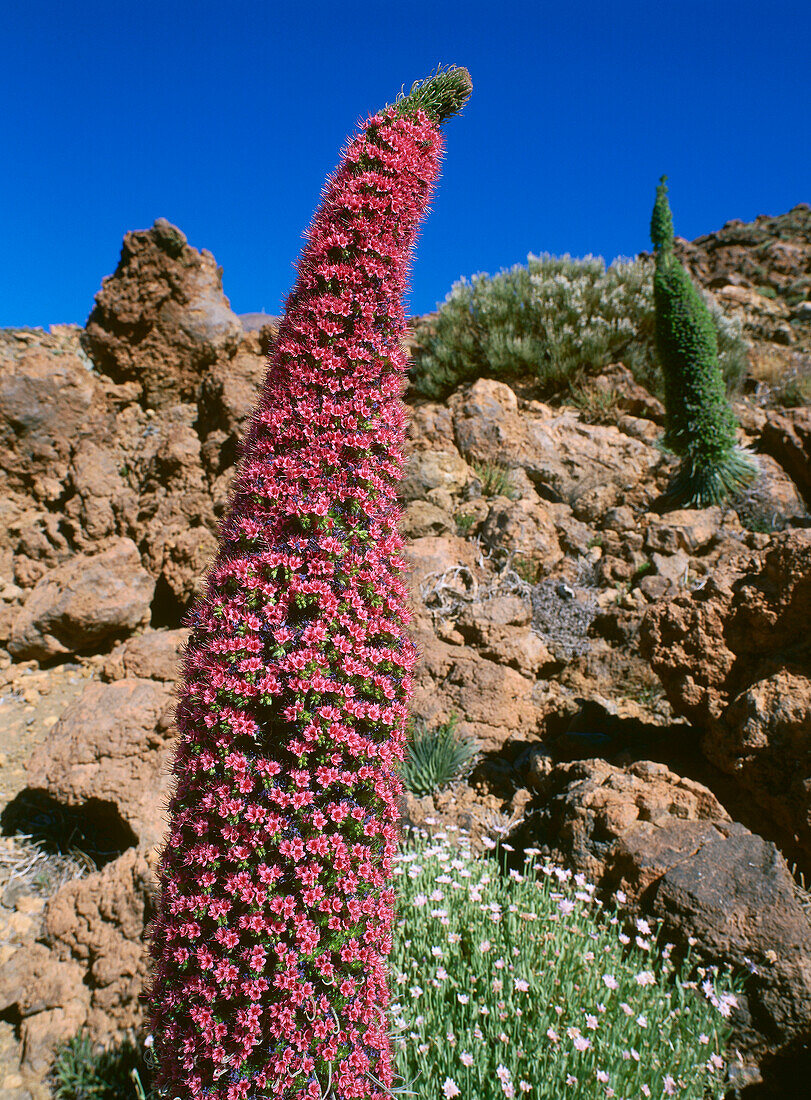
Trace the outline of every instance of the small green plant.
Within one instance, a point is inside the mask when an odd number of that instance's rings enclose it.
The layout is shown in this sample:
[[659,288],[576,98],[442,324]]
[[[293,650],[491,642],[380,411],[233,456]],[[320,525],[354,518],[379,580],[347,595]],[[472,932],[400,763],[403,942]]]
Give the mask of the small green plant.
[[140,1084],[140,1072],[146,1076],[142,1054],[132,1040],[128,1039],[120,1046],[102,1050],[97,1047],[86,1032],[82,1031],[60,1046],[50,1072],[53,1088],[53,1094],[56,1100],[119,1100],[136,1095],[137,1089],[133,1072],[137,1075]]
[[656,345],[662,367],[665,390],[666,427],[663,445],[680,457],[681,461],[665,495],[671,507],[703,507],[722,502],[754,480],[757,472],[751,461],[736,445],[736,421],[725,392],[724,381],[718,361],[718,343],[710,312],[674,252],[673,222],[667,197],[666,176],[659,183],[651,223],[651,238],[655,251],[656,266],[654,285]]
[[504,496],[515,500],[518,494],[510,484],[510,470],[496,463],[488,463],[480,464],[475,462],[471,465],[477,477],[481,483],[483,496],[488,497]]
[[630,579],[629,588],[633,587],[644,577],[651,574],[654,569],[654,565],[652,561],[648,559],[641,563],[639,567],[636,568]]
[[519,556],[514,558],[511,564],[511,568],[522,580],[531,585],[535,585],[539,583],[543,574],[543,568],[540,562],[523,558]]
[[418,797],[435,793],[462,777],[470,769],[478,749],[470,739],[459,736],[457,732],[458,716],[454,712],[447,722],[432,730],[424,729],[412,733],[400,772],[403,785],[412,793]]
[[602,424],[616,422],[619,414],[618,403],[621,395],[614,385],[606,389],[600,388],[593,385],[577,383],[572,387],[569,397],[570,402],[580,411],[582,420],[592,423]]
[[476,522],[476,516],[473,514],[460,514],[455,517],[457,528],[461,534],[468,534]]

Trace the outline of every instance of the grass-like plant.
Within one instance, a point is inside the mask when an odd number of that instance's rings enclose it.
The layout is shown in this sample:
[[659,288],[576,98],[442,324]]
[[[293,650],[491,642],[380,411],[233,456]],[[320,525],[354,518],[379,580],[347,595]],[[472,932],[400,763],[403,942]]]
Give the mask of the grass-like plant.
[[406,413],[401,400],[406,368],[403,296],[417,233],[438,176],[443,146],[442,123],[461,109],[472,89],[466,69],[440,71],[367,120],[345,147],[340,167],[326,185],[271,354],[267,376],[245,440],[214,563],[187,621],[191,628],[176,711],[179,734],[168,839],[159,862],[159,898],[148,934],[153,970],[148,998],[157,1094],[181,1100],[325,1100],[388,1100],[394,1083],[386,1011],[393,914],[392,861],[397,849],[398,800],[412,672],[418,653],[406,630],[410,620],[397,489],[403,473]]
[[510,469],[497,463],[481,463],[473,462],[472,467],[481,484],[482,494],[486,497],[505,496],[514,500],[518,494],[510,483]]
[[414,1094],[425,1100],[459,1097],[492,1100],[525,1096],[530,1100],[593,1100],[597,1097],[679,1097],[683,1100],[723,1098],[725,1055],[731,1030],[728,1018],[736,1002],[735,986],[727,973],[691,972],[690,960],[677,967],[656,925],[603,909],[585,877],[539,863],[533,855],[523,872],[500,873],[499,863],[446,843],[447,834],[435,834],[430,843],[419,839],[398,863],[401,886],[400,926],[391,959],[398,1000],[392,1007],[393,1024],[400,1029],[397,1066]]
[[439,791],[466,774],[474,760],[478,751],[474,742],[457,734],[458,715],[453,712],[447,722],[433,729],[422,727],[409,740],[404,761],[400,769],[400,774],[404,787],[417,796],[429,795]]
[[620,403],[622,396],[621,392],[614,386],[604,389],[599,388],[588,382],[575,384],[571,389],[568,399],[580,412],[581,420],[588,423],[604,424],[616,423],[621,414]]
[[736,419],[727,399],[718,359],[717,339],[709,312],[685,269],[675,256],[673,223],[667,196],[666,176],[659,183],[651,223],[651,238],[655,251],[654,295],[656,310],[656,342],[664,378],[666,418],[664,445],[682,460],[668,488],[667,499],[673,507],[702,507],[723,502],[753,481],[758,471],[736,444]]
[[131,1039],[115,1047],[99,1050],[85,1031],[81,1031],[59,1047],[49,1075],[54,1100],[120,1100],[124,1097],[135,1098],[137,1090],[133,1070],[140,1077],[139,1070],[145,1072],[143,1053]]

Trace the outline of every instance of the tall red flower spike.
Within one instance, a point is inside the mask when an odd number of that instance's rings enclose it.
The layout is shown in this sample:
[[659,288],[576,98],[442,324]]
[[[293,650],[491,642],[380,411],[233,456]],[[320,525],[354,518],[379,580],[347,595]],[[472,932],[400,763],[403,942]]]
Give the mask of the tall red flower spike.
[[217,556],[188,618],[190,628],[176,713],[178,732],[169,833],[159,864],[159,895],[148,937],[153,968],[148,1017],[154,1045],[155,1086],[161,1096],[218,1100],[386,1098],[391,1095],[394,1073],[388,1028],[386,956],[390,950],[393,919],[392,859],[397,848],[399,779],[416,647],[405,634],[409,620],[396,491],[402,474],[406,413],[401,400],[407,363],[400,341],[406,331],[402,299],[419,226],[438,178],[443,146],[440,124],[460,109],[472,90],[466,69],[452,68],[415,85],[410,94],[371,117],[344,149],[342,163],[323,191],[242,452]]

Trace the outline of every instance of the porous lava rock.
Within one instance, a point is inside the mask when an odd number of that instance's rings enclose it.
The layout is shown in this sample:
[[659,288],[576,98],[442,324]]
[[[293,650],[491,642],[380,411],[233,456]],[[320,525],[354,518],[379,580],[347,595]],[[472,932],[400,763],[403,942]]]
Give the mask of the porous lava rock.
[[207,372],[203,380],[198,405],[199,417],[197,427],[201,437],[206,440],[215,432],[224,433],[221,443],[222,452],[218,472],[235,460],[236,447],[255,404],[263,380],[267,371],[267,343],[256,331],[244,335],[234,356],[228,360],[218,360]]
[[414,449],[409,453],[403,479],[398,486],[398,499],[405,502],[426,498],[428,492],[434,489],[441,488],[452,494],[459,494],[474,477],[474,472],[462,458],[458,451],[451,445],[445,444],[443,449],[430,450]]
[[200,439],[193,426],[197,406],[182,403],[165,410],[155,423],[154,444],[143,470],[139,519],[141,536],[139,544],[147,570],[161,582],[161,599],[170,604],[163,614],[164,619],[177,620],[199,589],[207,566],[216,552],[216,534],[218,523],[202,464]]
[[[455,392],[447,401],[453,417],[454,436],[457,448],[467,462],[522,468],[540,496],[551,501],[568,503],[579,520],[589,522],[609,509],[627,501],[630,493],[652,478],[654,469],[661,463],[661,456],[645,442],[631,437],[612,425],[585,425],[576,409],[553,408],[538,401],[527,401],[520,412],[516,393],[506,384],[489,379],[481,379]],[[643,495],[656,496],[647,486]]]
[[515,595],[503,595],[469,604],[462,609],[455,623],[466,644],[475,648],[481,657],[513,668],[522,673],[539,673],[544,667],[553,663],[554,659],[539,635],[531,629],[533,608],[530,601]]
[[113,421],[101,383],[79,356],[66,352],[58,354],[33,344],[18,358],[0,360],[0,484],[22,491],[41,502],[58,502],[63,496],[72,454],[82,440],[109,437],[113,432]]
[[172,630],[150,630],[129,639],[114,648],[103,665],[102,672],[104,679],[111,681],[125,679],[151,679],[174,683],[179,675],[181,653],[188,639],[189,632],[186,627]]
[[504,496],[498,496],[491,502],[489,512],[480,532],[483,543],[491,548],[497,547],[510,554],[527,566],[548,574],[564,556],[559,541],[555,522],[544,502],[525,498],[514,501]]
[[761,559],[752,558],[748,566],[720,568],[699,587],[649,607],[640,626],[640,650],[660,679],[673,709],[702,730],[701,749],[708,760],[732,776],[808,856],[811,852],[811,685],[811,531],[800,529],[777,533]]
[[688,825],[703,822],[730,821],[729,816],[712,792],[700,784],[671,772],[665,764],[642,760],[623,768],[598,759],[586,759],[557,764],[536,784],[537,796],[526,821],[532,841],[539,840],[553,859],[575,866],[599,885],[611,871],[618,839],[641,823],[651,823],[659,830],[675,822]]
[[544,715],[533,699],[534,678],[504,664],[483,657],[473,649],[442,640],[429,628],[415,632],[415,641],[421,653],[421,661],[415,672],[414,691],[411,707],[413,715],[431,726],[446,722],[454,711],[464,719],[459,725],[459,733],[474,739],[483,751],[498,751],[519,734],[523,737],[541,737]]
[[101,646],[111,638],[132,631],[148,622],[155,583],[142,565],[137,548],[131,539],[115,539],[95,555],[78,554],[46,573],[35,586],[13,622],[8,650],[19,659],[30,658],[45,659],[61,655],[84,652]]
[[759,445],[764,452],[774,458],[790,477],[803,497],[807,505],[811,508],[811,408],[801,408],[770,411],[761,433]]
[[103,822],[119,819],[131,832],[130,844],[137,840],[155,846],[162,840],[166,828],[165,809],[170,783],[169,754],[174,736],[174,696],[172,684],[153,680],[127,678],[110,683],[90,682],[76,701],[68,706],[33,753],[27,765],[28,788],[45,791],[64,806],[83,809]]
[[180,402],[195,400],[204,374],[216,361],[230,358],[236,351],[244,332],[238,317],[232,312],[222,289],[222,273],[211,252],[190,247],[183,233],[165,219],[158,218],[151,229],[126,233],[116,271],[103,280],[81,340],[84,348],[98,368],[118,382],[136,381],[141,385],[144,405],[157,409]]
[[22,946],[0,969],[0,1012],[15,1009],[22,1018],[23,1066],[41,1075],[52,1066],[56,1046],[84,1028],[93,1042],[109,1043],[127,1029],[140,1027],[143,1011],[139,998],[147,976],[148,962],[143,940],[144,928],[150,917],[155,888],[153,855],[143,846],[130,849],[99,871],[66,883],[46,904],[42,932],[36,942]]
[[0,968],[0,1013],[14,1009],[20,1018],[20,1037],[22,1041],[22,1066],[36,1073],[45,1074],[53,1061],[56,1045],[73,1037],[86,1022],[91,994],[84,983],[86,970],[75,960],[60,961],[45,944],[36,942],[20,948]]

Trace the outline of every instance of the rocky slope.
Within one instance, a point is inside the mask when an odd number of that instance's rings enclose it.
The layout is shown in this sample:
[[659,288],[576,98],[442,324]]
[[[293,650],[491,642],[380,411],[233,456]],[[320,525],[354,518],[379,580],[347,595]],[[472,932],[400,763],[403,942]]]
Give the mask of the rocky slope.
[[730,221],[719,230],[690,242],[677,238],[677,252],[695,279],[714,293],[725,312],[741,318],[745,335],[751,343],[749,390],[763,401],[773,400],[774,393],[790,394],[793,401],[811,401],[811,207],[801,202],[787,213],[776,217],[760,216],[753,223],[745,224],[739,220]]
[[[407,474],[401,488],[420,664],[412,710],[429,727],[459,714],[460,731],[478,740],[482,756],[471,778],[432,798],[407,800],[406,816],[462,824],[476,838],[514,833],[613,889],[621,882],[635,906],[671,919],[673,938],[695,937],[709,958],[752,963],[737,1031],[749,1079],[796,1071],[811,1030],[811,930],[784,856],[811,870],[811,804],[808,799],[811,676],[807,631],[811,545],[811,418],[807,407],[773,407],[780,374],[808,355],[811,210],[802,204],[783,217],[736,224],[682,248],[686,261],[724,306],[743,310],[753,343],[751,392],[738,405],[743,440],[759,453],[760,482],[727,508],[661,513],[656,506],[671,466],[656,446],[663,410],[618,363],[604,373],[615,397],[613,423],[589,424],[576,409],[546,405],[527,387],[480,379],[440,404],[411,400]],[[0,961],[0,1097],[40,1096],[55,1042],[84,1026],[105,1042],[140,1024],[145,958],[140,939],[149,913],[155,852],[162,836],[172,738],[173,683],[185,634],[180,621],[213,553],[238,448],[275,330],[273,318],[232,314],[213,257],[190,247],[180,231],[161,220],[150,230],[127,234],[117,272],[105,279],[86,327],[0,331],[0,734],[6,850],[0,851]],[[91,859],[68,861],[54,882],[55,854],[38,861],[23,834],[53,837],[73,830]],[[767,395],[763,363],[772,363]]]

